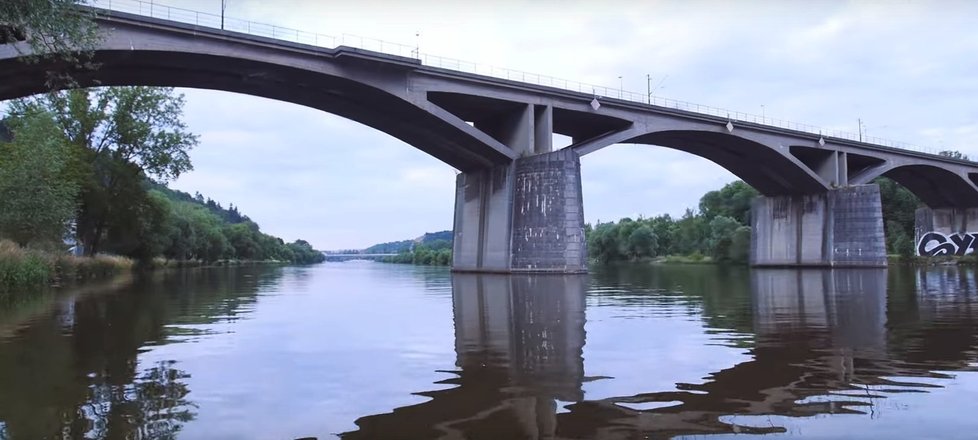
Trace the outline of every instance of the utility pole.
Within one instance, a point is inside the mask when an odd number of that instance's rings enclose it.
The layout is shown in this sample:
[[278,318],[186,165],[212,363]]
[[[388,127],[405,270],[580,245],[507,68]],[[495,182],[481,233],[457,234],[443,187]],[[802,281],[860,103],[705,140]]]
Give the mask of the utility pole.
[[652,105],[652,97],[653,93],[659,89],[666,79],[668,75],[663,76],[661,80],[659,80],[657,84],[653,87],[651,83],[652,81],[651,74],[647,74],[647,93],[648,103]]
[[647,96],[648,104],[652,105],[651,104],[651,97],[652,93],[651,86],[651,75],[647,73]]
[[420,31],[416,31],[416,46],[414,52],[414,57],[418,59],[420,59],[421,58],[420,53]]

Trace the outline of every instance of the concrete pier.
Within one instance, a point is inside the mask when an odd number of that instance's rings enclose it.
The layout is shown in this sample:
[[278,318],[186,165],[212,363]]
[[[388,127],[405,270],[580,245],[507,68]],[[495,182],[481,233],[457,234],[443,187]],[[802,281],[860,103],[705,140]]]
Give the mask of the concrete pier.
[[872,267],[886,267],[886,255],[879,186],[870,184],[830,190],[822,194],[795,196],[759,197],[752,203],[752,227],[751,264],[755,266]]
[[459,174],[457,180],[454,231],[453,270],[463,272],[530,272],[583,273],[587,271],[579,154],[568,149],[516,159],[512,165],[497,166],[492,169]]

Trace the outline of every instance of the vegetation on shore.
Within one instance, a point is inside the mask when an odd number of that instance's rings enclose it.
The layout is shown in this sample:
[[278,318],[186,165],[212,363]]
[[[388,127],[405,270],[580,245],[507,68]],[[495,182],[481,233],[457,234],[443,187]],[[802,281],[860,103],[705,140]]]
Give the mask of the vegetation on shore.
[[[198,141],[182,121],[183,97],[169,88],[139,87],[73,89],[9,102],[0,132],[0,237],[17,245],[6,245],[9,256],[5,276],[0,278],[0,289],[118,272],[130,267],[158,267],[155,259],[203,264],[241,260],[284,262],[305,264],[321,262],[325,258],[303,239],[289,243],[261,231],[258,225],[232,206],[226,209],[214,201],[167,188],[164,183],[192,169],[188,152]],[[90,263],[63,256],[72,242],[83,250]],[[118,269],[102,270],[107,261],[116,261]]]
[[422,240],[407,250],[401,251],[398,255],[391,257],[387,257],[381,261],[392,263],[438,266],[450,266],[452,262],[452,242],[444,239],[438,239],[427,241]]
[[0,299],[4,299],[15,289],[31,288],[41,285],[50,285],[99,278],[104,278],[126,272],[133,268],[133,260],[124,257],[101,255],[93,257],[82,257],[22,248],[12,241],[0,239]]
[[[735,181],[718,190],[706,193],[700,200],[697,211],[688,208],[682,218],[676,219],[667,214],[649,218],[624,218],[616,222],[599,222],[585,227],[589,257],[592,263],[601,264],[623,261],[641,262],[655,264],[744,264],[748,263],[751,238],[750,219],[751,201],[760,194],[743,181]],[[914,257],[914,239],[915,210],[923,205],[910,191],[888,178],[879,178],[874,181],[880,188],[887,249],[893,260],[913,261],[922,264],[948,264]],[[369,253],[400,252],[397,256],[385,258],[385,262],[426,265],[451,265],[451,231],[444,231],[439,233],[426,234],[419,239],[377,244],[362,252]]]
[[675,219],[667,214],[649,218],[625,218],[616,222],[598,223],[593,226],[587,224],[585,229],[589,256],[594,263],[606,263],[620,261],[646,261],[666,263],[702,263],[709,262],[732,263],[746,263],[749,257],[750,235],[749,221],[751,200],[759,194],[741,180],[725,185],[721,190],[708,192],[700,200],[698,213],[689,208],[681,218]]

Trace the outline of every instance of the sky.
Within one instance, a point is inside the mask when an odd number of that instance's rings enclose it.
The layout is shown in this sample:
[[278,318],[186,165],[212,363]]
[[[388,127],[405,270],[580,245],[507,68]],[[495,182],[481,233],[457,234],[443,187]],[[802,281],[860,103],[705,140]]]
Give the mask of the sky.
[[[936,149],[955,149],[978,158],[978,2],[889,0],[843,1],[726,1],[688,0],[638,1],[510,0],[488,1],[397,1],[227,0],[226,16],[330,35],[358,35],[417,47],[421,52],[644,93],[652,86],[654,95],[851,132],[877,136]],[[388,135],[346,119],[296,105],[223,92],[181,89],[186,98],[185,120],[202,141],[190,154],[195,168],[170,184],[189,193],[199,192],[225,205],[235,204],[268,232],[290,241],[302,237],[319,249],[363,248],[374,243],[405,239],[452,227],[455,169]],[[661,147],[617,144],[581,158],[585,221],[608,221],[627,216],[681,215],[686,208],[695,208],[704,192],[717,189],[737,178],[706,159]],[[220,12],[220,0],[154,1],[211,13]]]

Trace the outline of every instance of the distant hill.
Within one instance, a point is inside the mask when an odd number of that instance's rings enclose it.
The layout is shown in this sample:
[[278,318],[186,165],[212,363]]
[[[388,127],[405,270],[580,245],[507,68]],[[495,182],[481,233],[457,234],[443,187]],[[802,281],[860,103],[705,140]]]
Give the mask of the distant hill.
[[234,224],[249,222],[251,221],[249,217],[240,213],[237,208],[232,204],[227,208],[222,207],[221,204],[216,202],[210,198],[206,198],[198,192],[194,195],[181,191],[172,189],[164,185],[152,181],[148,181],[149,188],[158,191],[163,194],[172,201],[192,203],[200,206],[206,209],[227,223]]
[[410,251],[414,246],[421,245],[429,245],[441,241],[451,243],[453,239],[453,231],[447,230],[430,233],[426,233],[419,237],[411,240],[406,240],[376,244],[364,249],[362,253],[398,253]]

